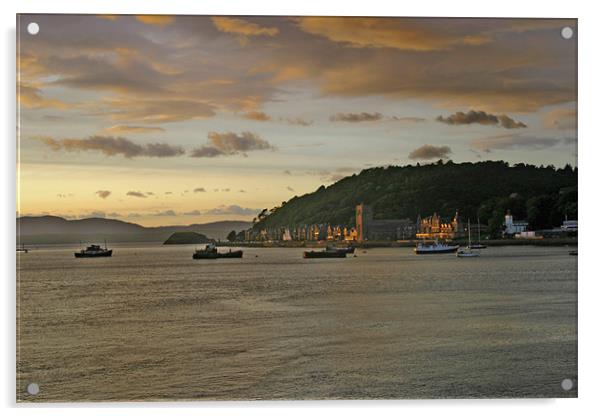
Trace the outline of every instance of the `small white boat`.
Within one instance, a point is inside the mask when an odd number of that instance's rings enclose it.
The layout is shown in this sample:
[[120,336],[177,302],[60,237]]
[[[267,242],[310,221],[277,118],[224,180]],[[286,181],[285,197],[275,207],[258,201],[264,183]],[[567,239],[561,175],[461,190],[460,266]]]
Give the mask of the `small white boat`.
[[479,257],[480,255],[480,251],[472,249],[471,239],[470,220],[468,220],[468,230],[469,242],[467,247],[458,249],[456,253],[456,256],[461,258],[462,257]]

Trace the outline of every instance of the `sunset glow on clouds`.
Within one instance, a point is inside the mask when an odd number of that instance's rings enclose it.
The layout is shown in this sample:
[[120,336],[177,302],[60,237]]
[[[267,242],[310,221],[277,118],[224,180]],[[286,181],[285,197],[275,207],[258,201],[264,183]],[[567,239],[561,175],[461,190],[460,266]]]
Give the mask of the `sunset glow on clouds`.
[[[78,217],[94,212],[149,225],[203,222],[227,219],[251,219],[257,212],[371,166],[428,162],[447,157],[457,162],[490,159],[539,164],[575,164],[576,114],[576,39],[564,40],[559,30],[567,25],[576,30],[575,20],[375,18],[37,15],[21,15],[19,28],[20,214],[48,214]],[[42,29],[37,37],[26,34],[26,25],[35,20]]]

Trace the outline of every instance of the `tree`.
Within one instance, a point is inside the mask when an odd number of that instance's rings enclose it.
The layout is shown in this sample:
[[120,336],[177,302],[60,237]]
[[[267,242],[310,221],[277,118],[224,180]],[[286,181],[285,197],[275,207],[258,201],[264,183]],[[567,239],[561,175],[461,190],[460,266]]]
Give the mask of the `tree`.
[[235,230],[232,230],[227,236],[228,241],[232,242],[236,241],[237,234]]

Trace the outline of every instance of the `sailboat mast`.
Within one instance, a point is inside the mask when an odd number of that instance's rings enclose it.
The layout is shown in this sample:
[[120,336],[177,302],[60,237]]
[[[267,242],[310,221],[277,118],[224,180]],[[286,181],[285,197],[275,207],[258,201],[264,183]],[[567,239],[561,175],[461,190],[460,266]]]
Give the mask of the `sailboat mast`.
[[469,242],[469,248],[471,245],[471,232],[470,219],[468,219],[468,226]]

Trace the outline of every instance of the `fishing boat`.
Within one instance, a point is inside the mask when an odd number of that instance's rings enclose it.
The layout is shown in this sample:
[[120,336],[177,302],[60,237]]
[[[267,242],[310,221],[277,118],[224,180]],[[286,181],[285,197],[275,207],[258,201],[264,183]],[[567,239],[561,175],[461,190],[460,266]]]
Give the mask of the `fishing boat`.
[[473,251],[471,241],[471,233],[470,220],[468,220],[468,233],[469,239],[468,246],[463,248],[458,249],[456,253],[456,256],[461,258],[468,257],[478,257],[480,254],[479,250]]
[[330,250],[326,249],[321,251],[303,251],[303,258],[345,258],[347,254],[347,250]]
[[243,258],[243,250],[230,250],[226,252],[219,252],[214,244],[208,244],[204,249],[196,250],[193,254],[192,259],[208,259],[231,258]]
[[449,245],[445,243],[441,243],[436,239],[435,242],[431,244],[419,243],[413,251],[417,254],[438,254],[455,253],[458,249],[460,245]]
[[477,228],[478,234],[478,242],[475,244],[470,244],[469,242],[469,248],[474,249],[483,249],[487,248],[487,245],[481,244],[480,227],[480,220],[478,217],[478,230]]
[[82,258],[105,257],[112,257],[112,249],[110,250],[108,249],[105,240],[105,247],[103,248],[99,245],[91,245],[86,248],[74,253],[75,258]]

